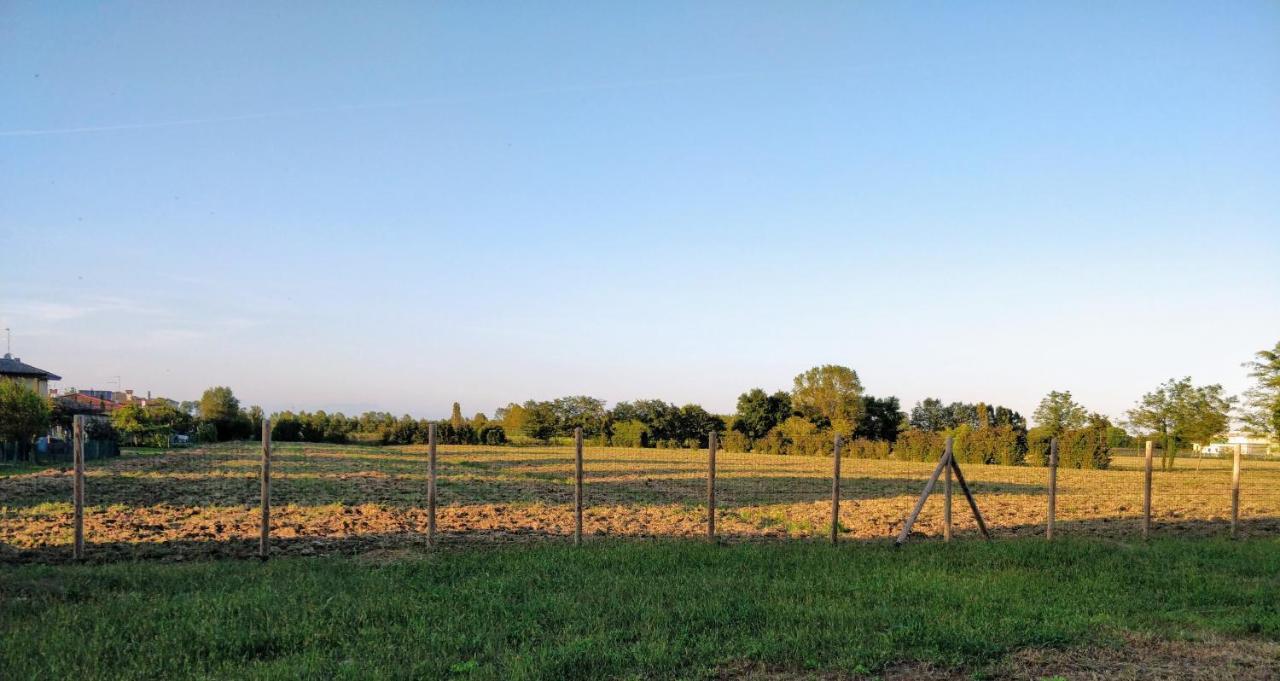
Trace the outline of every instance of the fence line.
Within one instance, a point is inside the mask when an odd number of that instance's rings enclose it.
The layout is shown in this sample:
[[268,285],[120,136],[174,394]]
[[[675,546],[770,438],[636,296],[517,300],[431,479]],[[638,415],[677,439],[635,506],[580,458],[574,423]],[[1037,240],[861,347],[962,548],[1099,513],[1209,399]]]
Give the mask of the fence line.
[[[1141,498],[1140,529],[1143,540],[1153,532],[1153,502],[1157,494],[1167,504],[1188,501],[1194,510],[1222,522],[1229,504],[1229,537],[1240,536],[1246,500],[1255,500],[1279,496],[1269,489],[1244,485],[1242,450],[1235,450],[1228,483],[1225,468],[1185,472],[1202,484],[1193,492],[1177,486],[1179,476],[1164,473],[1154,485],[1152,443],[1146,443],[1140,484],[1117,471],[1060,471],[1058,441],[1051,440],[1045,479],[1032,469],[967,465],[968,482],[957,461],[949,438],[915,506],[885,517],[880,501],[917,495],[925,462],[895,462],[860,481],[862,492],[845,499],[846,443],[836,435],[829,472],[814,471],[812,458],[721,452],[716,434],[708,435],[704,472],[686,450],[586,450],[581,429],[575,432],[572,450],[507,450],[511,457],[466,456],[464,447],[439,457],[435,432],[430,432],[425,466],[407,450],[343,449],[336,458],[313,446],[275,460],[269,420],[264,419],[258,472],[258,557],[265,561],[275,547],[309,536],[298,518],[297,502],[319,489],[325,502],[343,505],[367,484],[382,490],[404,483],[426,491],[426,512],[412,499],[386,511],[399,519],[389,532],[398,536],[418,534],[431,547],[439,542],[439,474],[446,476],[446,534],[459,538],[481,532],[513,537],[534,534],[569,535],[577,546],[590,534],[649,534],[631,530],[658,509],[675,519],[652,534],[690,534],[681,523],[688,514],[705,511],[705,537],[713,542],[727,536],[828,536],[833,546],[849,528],[840,521],[879,508],[886,535],[905,542],[917,521],[930,517],[922,534],[940,534],[944,543],[954,540],[953,477],[963,490],[974,519],[966,525],[989,537],[984,512],[988,503],[1008,528],[1006,500],[1046,494],[1041,519],[1016,516],[1009,535],[1030,535],[1041,521],[1046,541],[1058,538],[1061,520],[1135,520],[1128,504]],[[97,491],[98,476],[85,477],[84,420],[74,421],[74,466],[72,472],[72,558],[81,560],[100,523],[85,527],[86,482],[100,509],[118,501]],[[203,463],[206,469],[193,474],[166,469],[165,487],[189,478],[209,487],[234,479],[251,461],[252,451],[239,446],[214,465],[210,452],[194,452],[185,460]],[[398,474],[327,475],[335,465],[362,457],[396,468]],[[372,530],[357,517],[344,537],[357,540]],[[541,509],[542,518],[523,524],[518,515],[531,505]],[[941,526],[937,522],[934,490],[942,477]],[[136,526],[140,539],[156,522],[139,520]],[[381,510],[343,508],[340,512],[357,516]],[[1165,511],[1160,518],[1200,518]],[[705,482],[705,499],[697,498],[697,482]],[[1091,505],[1107,515],[1081,513]],[[1119,524],[1116,530],[1133,532],[1133,524]],[[272,546],[273,531],[285,534]],[[572,485],[572,497],[564,487],[566,478]],[[0,533],[0,551],[7,544]]]

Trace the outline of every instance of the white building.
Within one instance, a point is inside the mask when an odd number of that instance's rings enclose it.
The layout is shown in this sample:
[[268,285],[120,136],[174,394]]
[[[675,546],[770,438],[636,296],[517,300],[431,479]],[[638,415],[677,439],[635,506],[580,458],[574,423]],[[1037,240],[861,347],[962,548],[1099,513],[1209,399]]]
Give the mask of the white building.
[[1229,432],[1225,438],[1216,439],[1212,443],[1201,448],[1202,453],[1213,456],[1233,456],[1238,446],[1243,456],[1266,456],[1269,452],[1269,448],[1271,444],[1267,438],[1253,435],[1242,432]]

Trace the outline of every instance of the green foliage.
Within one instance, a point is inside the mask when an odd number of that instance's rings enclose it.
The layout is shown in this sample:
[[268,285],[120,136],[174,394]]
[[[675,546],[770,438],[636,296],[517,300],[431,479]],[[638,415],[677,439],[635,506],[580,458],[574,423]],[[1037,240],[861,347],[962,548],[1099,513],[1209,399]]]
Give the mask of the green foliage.
[[198,416],[201,421],[213,424],[222,440],[249,438],[252,425],[248,417],[240,408],[240,403],[229,387],[217,386],[205,390],[198,404]]
[[1026,442],[1023,433],[1010,426],[993,426],[982,428],[974,428],[966,423],[945,433],[954,437],[953,446],[953,454],[957,462],[1006,465],[1020,465],[1024,463],[1026,452]]
[[847,367],[835,365],[823,365],[809,370],[795,377],[792,393],[792,407],[794,411],[821,427],[830,427],[834,432],[846,437],[852,435],[862,416],[863,406],[862,396],[863,388],[855,371]]
[[210,422],[203,422],[198,425],[195,430],[194,437],[195,441],[199,443],[213,443],[218,441],[219,435],[216,426]]
[[1165,441],[1161,464],[1162,470],[1172,470],[1178,446],[1191,443],[1206,444],[1215,436],[1224,432],[1230,423],[1230,412],[1237,398],[1224,396],[1221,385],[1194,386],[1189,376],[1181,379],[1171,379],[1143,397],[1128,413],[1130,424],[1135,428],[1157,434]]
[[1249,376],[1255,382],[1244,394],[1244,404],[1240,414],[1241,421],[1249,432],[1269,438],[1273,441],[1280,440],[1280,340],[1272,349],[1259,351],[1253,361],[1243,364],[1249,371]]
[[873,440],[860,438],[842,442],[841,447],[842,457],[862,459],[890,459],[892,452],[890,442],[883,440]]
[[1043,398],[1033,415],[1035,421],[1038,427],[1046,428],[1052,435],[1059,435],[1068,430],[1083,428],[1087,418],[1087,411],[1073,399],[1070,391],[1052,391]]
[[913,428],[899,434],[898,438],[893,447],[893,458],[906,461],[937,461],[944,451],[945,437],[942,433]]
[[49,400],[40,396],[37,392],[15,381],[0,378],[0,443],[9,442],[19,443],[19,447],[25,449],[38,437],[47,432],[50,426],[52,410]]
[[125,403],[110,414],[110,422],[113,429],[117,431],[123,443],[133,446],[167,447],[173,434],[189,434],[194,426],[192,417],[188,413],[163,402],[154,402],[144,408],[136,403]]
[[751,451],[752,440],[743,433],[735,430],[729,430],[720,438],[719,443],[720,447],[725,451],[730,452],[741,453]]
[[759,388],[755,388],[739,396],[737,403],[737,412],[733,421],[732,429],[752,440],[762,438],[771,430],[792,415],[791,395],[782,391],[769,395]]
[[[1060,468],[1105,469],[1111,465],[1111,424],[1104,417],[1094,414],[1088,418],[1085,427],[1065,431],[1058,435],[1059,443],[1059,453],[1058,464]],[[1049,427],[1038,426],[1028,431],[1028,460],[1034,465],[1047,466],[1049,462],[1053,432]]]
[[638,420],[632,420],[612,423],[611,445],[623,447],[647,447],[649,434],[646,425]]
[[862,396],[863,405],[862,414],[855,431],[855,437],[865,439],[893,442],[896,438],[906,418],[906,414],[902,412],[898,397],[879,398],[869,395]]

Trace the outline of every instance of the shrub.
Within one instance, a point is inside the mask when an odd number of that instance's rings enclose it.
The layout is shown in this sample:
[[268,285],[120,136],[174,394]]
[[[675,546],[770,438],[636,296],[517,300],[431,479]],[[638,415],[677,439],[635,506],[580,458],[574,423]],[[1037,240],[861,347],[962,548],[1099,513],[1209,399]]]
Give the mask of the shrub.
[[218,441],[218,431],[216,425],[210,422],[202,422],[195,428],[195,440],[199,443],[213,443]]
[[859,438],[842,442],[842,455],[848,458],[871,459],[889,459],[891,454],[891,444],[887,441],[881,441]]
[[481,444],[490,445],[498,445],[505,444],[506,440],[506,436],[504,428],[500,425],[494,424],[487,424],[478,429],[478,438]]
[[732,430],[723,434],[720,439],[720,446],[724,451],[741,453],[751,451],[751,440],[743,433],[736,430]]
[[628,420],[612,424],[613,433],[611,440],[613,446],[642,448],[648,444],[649,434],[648,430],[644,423],[638,420]]
[[940,433],[913,428],[899,434],[898,438],[892,449],[893,458],[906,461],[936,461],[942,455],[945,445],[944,436]]

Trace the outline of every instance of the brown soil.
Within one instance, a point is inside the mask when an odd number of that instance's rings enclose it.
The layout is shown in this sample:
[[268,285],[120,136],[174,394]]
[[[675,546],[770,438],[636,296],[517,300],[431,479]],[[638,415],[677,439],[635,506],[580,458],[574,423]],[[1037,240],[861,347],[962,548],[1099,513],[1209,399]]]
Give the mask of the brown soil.
[[[90,555],[103,560],[130,557],[250,556],[255,552],[259,518],[258,454],[245,446],[219,447],[123,457],[94,464],[87,473],[85,533]],[[272,550],[297,554],[394,550],[426,541],[426,458],[420,448],[385,449],[279,445],[272,467]],[[440,452],[438,529],[442,543],[567,538],[573,533],[572,452],[554,448],[487,449],[458,447]],[[588,536],[693,537],[705,534],[705,451],[593,449],[586,453],[584,530]],[[717,470],[717,531],[728,540],[824,537],[830,530],[830,459],[720,453]],[[52,469],[0,478],[0,561],[59,561],[69,557],[72,538],[71,475],[67,469]],[[1060,470],[1057,534],[1131,539],[1139,537],[1142,475],[1135,460],[1119,460],[1107,471]],[[840,534],[848,540],[884,540],[896,534],[933,467],[926,463],[845,459],[843,465]],[[1224,461],[1184,462],[1178,471],[1155,474],[1154,535],[1225,535],[1230,515],[1230,472]],[[965,471],[988,525],[996,536],[1042,536],[1046,512],[1046,471],[1038,467],[974,466]],[[1250,461],[1245,466],[1240,531],[1244,535],[1280,532],[1280,464]],[[914,528],[917,537],[939,537],[943,528],[941,484]],[[954,510],[957,536],[973,536],[978,530],[957,488]]]

